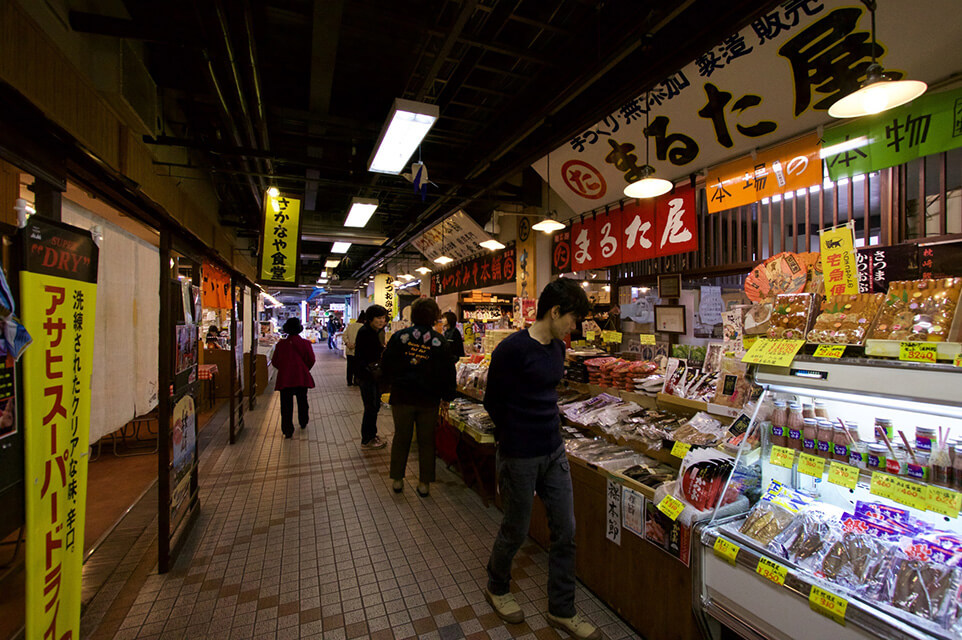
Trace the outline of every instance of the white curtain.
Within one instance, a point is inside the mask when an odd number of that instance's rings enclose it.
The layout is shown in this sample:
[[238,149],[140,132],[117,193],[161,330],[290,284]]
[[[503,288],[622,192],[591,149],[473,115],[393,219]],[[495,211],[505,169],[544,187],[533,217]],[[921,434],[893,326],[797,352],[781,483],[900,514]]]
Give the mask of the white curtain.
[[159,253],[157,248],[118,227],[71,201],[63,199],[63,222],[85,229],[98,225],[103,229],[103,239],[100,245],[92,381],[90,442],[94,443],[104,435],[119,429],[133,418],[149,411],[157,404],[157,355],[159,331]]

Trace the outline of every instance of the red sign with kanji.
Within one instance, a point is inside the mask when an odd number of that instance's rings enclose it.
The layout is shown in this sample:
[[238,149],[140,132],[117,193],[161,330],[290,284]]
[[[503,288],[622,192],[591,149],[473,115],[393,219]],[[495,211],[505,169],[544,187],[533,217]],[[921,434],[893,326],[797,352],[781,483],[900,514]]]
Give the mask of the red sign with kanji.
[[656,208],[656,201],[652,199],[645,199],[641,200],[631,200],[625,203],[624,209],[621,213],[623,225],[623,262],[627,263],[645,260],[656,256],[655,238],[656,228],[655,212]]
[[574,223],[571,230],[572,271],[580,271],[592,269],[600,262],[600,253],[595,236],[595,220],[588,218]]
[[697,225],[697,212],[695,206],[695,190],[689,186],[676,188],[674,192],[661,197],[656,200],[656,231],[655,238],[656,252],[658,256],[665,256],[694,251],[698,250]]

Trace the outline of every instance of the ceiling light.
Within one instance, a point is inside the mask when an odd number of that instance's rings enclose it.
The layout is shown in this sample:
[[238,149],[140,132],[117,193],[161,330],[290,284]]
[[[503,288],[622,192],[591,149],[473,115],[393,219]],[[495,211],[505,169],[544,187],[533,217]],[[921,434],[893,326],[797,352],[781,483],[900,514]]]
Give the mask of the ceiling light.
[[414,270],[423,275],[432,272],[432,271],[429,267],[425,266],[421,266]]
[[610,285],[604,285],[603,288],[604,291],[606,292],[610,292]]
[[532,229],[546,233],[551,233],[565,228],[564,224],[549,217],[538,222],[531,227]]
[[875,24],[876,2],[872,0],[861,0],[870,11],[872,39],[872,63],[866,70],[866,79],[859,89],[835,102],[828,110],[830,116],[838,118],[849,118],[875,114],[907,103],[923,94],[927,88],[927,83],[915,80],[898,80],[891,74],[887,74],[877,62],[875,56],[876,46],[876,28]]
[[440,115],[438,106],[424,103],[401,99],[395,99],[392,109],[381,131],[376,147],[368,163],[368,171],[398,175],[406,166],[413,153]]
[[328,276],[328,275],[327,271],[322,271],[320,275],[321,278],[327,278]]
[[[646,144],[646,162],[641,171],[641,178],[625,187],[624,193],[627,197],[636,198],[652,198],[665,194],[673,188],[672,182],[664,179],[652,177],[656,170],[650,165],[650,142],[646,134],[645,140]],[[648,91],[645,95],[646,109],[646,127],[643,131],[648,131],[650,110],[650,102],[648,98]]]
[[504,244],[495,239],[491,239],[478,243],[482,247],[488,249],[492,251],[499,250],[505,248]]
[[325,267],[331,269],[335,268],[339,265],[341,260],[333,258],[330,258],[325,261]]
[[345,227],[365,227],[377,208],[379,203],[377,199],[357,198],[353,198],[349,212],[344,224]]
[[334,242],[331,251],[333,253],[340,254],[344,254],[348,251],[351,246],[351,243],[345,242]]
[[409,282],[415,279],[415,276],[414,276],[410,274],[401,274],[400,273],[399,278],[403,278],[405,281]]
[[582,285],[586,289],[589,285],[588,281],[584,281],[583,280]]
[[441,265],[445,265],[453,262],[453,259],[444,255],[442,255],[434,259],[434,262]]

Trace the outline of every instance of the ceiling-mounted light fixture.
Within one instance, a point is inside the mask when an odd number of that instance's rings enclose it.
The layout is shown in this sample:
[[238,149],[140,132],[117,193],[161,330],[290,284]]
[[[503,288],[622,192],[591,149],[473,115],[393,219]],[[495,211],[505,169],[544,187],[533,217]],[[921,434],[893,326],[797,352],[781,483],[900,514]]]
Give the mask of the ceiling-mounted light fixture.
[[428,266],[422,265],[414,270],[423,275],[428,274],[426,273],[431,273],[432,271]]
[[872,47],[872,62],[866,70],[866,78],[859,89],[836,101],[828,110],[829,115],[836,118],[850,118],[874,114],[905,104],[922,95],[928,89],[925,82],[914,80],[898,80],[894,74],[886,73],[876,59],[876,37],[875,14],[877,4],[875,0],[861,0],[868,9],[871,17]]
[[351,248],[351,243],[347,242],[334,242],[332,246],[331,252],[337,254],[345,254]]
[[546,158],[546,171],[548,192],[547,193],[547,214],[545,218],[531,226],[532,230],[541,231],[548,234],[565,228],[564,224],[553,219],[552,214],[557,215],[550,207],[551,194],[550,179],[550,151]]
[[504,244],[495,239],[490,239],[479,243],[480,246],[489,250],[494,251],[506,248]]
[[361,198],[356,197],[352,198],[350,210],[344,223],[344,227],[354,227],[361,228],[365,227],[377,208],[379,203],[377,199]]
[[646,162],[641,171],[641,178],[625,187],[624,192],[627,197],[636,198],[653,198],[669,192],[673,187],[673,183],[668,180],[653,177],[655,172],[649,161],[650,155],[650,143],[648,136],[650,105],[648,91],[645,95],[646,109],[646,126],[644,130],[646,146]]
[[391,112],[382,128],[374,151],[368,162],[368,171],[397,175],[405,168],[414,151],[439,117],[439,110],[437,105],[395,98]]
[[336,268],[340,263],[342,259],[330,258],[325,261],[324,267],[331,269]]
[[441,255],[435,258],[434,262],[441,265],[445,265],[453,262],[453,259],[445,255],[444,250],[444,220],[442,220],[440,224],[441,224],[441,233],[442,237],[441,248]]

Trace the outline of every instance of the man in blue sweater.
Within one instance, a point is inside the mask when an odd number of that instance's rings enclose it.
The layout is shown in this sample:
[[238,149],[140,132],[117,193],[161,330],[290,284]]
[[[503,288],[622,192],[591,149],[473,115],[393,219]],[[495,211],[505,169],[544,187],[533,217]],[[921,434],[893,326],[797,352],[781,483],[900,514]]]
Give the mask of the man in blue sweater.
[[495,437],[498,443],[497,472],[503,510],[503,520],[487,566],[488,578],[485,598],[503,621],[516,624],[523,621],[524,613],[510,592],[511,569],[513,558],[527,537],[534,493],[538,494],[545,506],[551,531],[549,558],[547,622],[552,626],[566,631],[574,638],[596,640],[602,637],[601,632],[579,616],[575,609],[575,526],[569,465],[561,438],[557,386],[563,377],[565,347],[562,340],[590,310],[590,304],[582,288],[574,280],[561,278],[548,284],[539,296],[536,322],[529,328],[507,337],[493,352],[488,374],[484,405],[495,424]]

